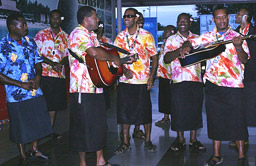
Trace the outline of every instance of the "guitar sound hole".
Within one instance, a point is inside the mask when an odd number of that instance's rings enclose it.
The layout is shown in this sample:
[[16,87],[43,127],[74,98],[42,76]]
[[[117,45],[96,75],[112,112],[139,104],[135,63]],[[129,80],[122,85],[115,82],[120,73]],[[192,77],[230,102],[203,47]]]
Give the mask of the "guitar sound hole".
[[112,66],[111,67],[110,65],[109,70],[112,74],[116,74],[118,70],[119,69]]
[[112,62],[106,61],[109,71],[110,72],[113,74],[116,74],[118,70],[118,68],[112,67],[114,66],[110,63]]

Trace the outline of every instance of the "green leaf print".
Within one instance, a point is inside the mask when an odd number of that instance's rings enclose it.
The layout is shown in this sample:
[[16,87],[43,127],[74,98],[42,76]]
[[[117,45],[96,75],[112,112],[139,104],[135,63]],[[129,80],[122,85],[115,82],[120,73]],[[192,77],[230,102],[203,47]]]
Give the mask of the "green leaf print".
[[80,50],[84,52],[86,51],[88,42],[82,42],[78,48]]

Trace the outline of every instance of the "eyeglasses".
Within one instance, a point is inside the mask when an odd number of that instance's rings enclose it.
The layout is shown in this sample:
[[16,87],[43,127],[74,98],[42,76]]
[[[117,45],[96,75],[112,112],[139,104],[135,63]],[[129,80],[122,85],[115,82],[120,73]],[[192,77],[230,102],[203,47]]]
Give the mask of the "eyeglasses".
[[136,17],[136,15],[132,15],[128,14],[130,15],[123,15],[124,20],[125,18],[129,18]]

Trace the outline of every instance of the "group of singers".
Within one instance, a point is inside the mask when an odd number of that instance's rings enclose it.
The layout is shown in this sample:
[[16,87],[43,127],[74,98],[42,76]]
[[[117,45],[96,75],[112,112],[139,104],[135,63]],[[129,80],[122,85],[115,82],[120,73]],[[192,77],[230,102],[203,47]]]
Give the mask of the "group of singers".
[[[244,40],[249,34],[256,34],[256,30],[250,22],[252,18],[250,11],[246,8],[241,8],[236,16],[236,23],[241,24],[235,32],[229,24],[229,16],[227,8],[218,5],[213,11],[213,21],[216,26],[212,31],[199,35],[194,34],[189,30],[192,22],[190,14],[180,13],[177,19],[177,32],[175,27],[170,25],[164,29],[164,38],[162,47],[158,56],[154,39],[151,33],[143,29],[144,20],[142,14],[133,8],[126,9],[123,16],[125,28],[115,38],[114,45],[130,52],[129,56],[120,52],[120,57],[112,55],[99,48],[99,40],[111,42],[102,33],[103,23],[100,24],[94,8],[87,6],[78,8],[77,15],[78,26],[68,35],[60,27],[62,20],[61,14],[57,9],[50,12],[50,27],[38,32],[34,39],[28,36],[28,28],[24,16],[18,13],[10,15],[6,22],[9,33],[0,42],[0,82],[5,85],[8,110],[10,121],[10,140],[17,144],[21,155],[22,163],[26,163],[28,159],[33,158],[46,160],[50,158],[38,150],[37,140],[53,133],[53,128],[56,111],[66,109],[65,73],[64,65],[69,63],[70,69],[70,149],[78,152],[80,160],[80,166],[86,166],[86,152],[96,152],[97,158],[96,165],[111,165],[104,159],[103,148],[106,142],[107,126],[106,106],[102,88],[95,87],[87,69],[85,57],[90,56],[98,60],[109,61],[118,67],[123,66],[123,74],[119,79],[117,90],[117,122],[122,126],[120,146],[115,150],[115,154],[125,153],[131,149],[130,140],[130,125],[137,125],[133,135],[145,140],[144,149],[148,152],[156,152],[156,147],[151,140],[152,116],[152,107],[150,95],[150,91],[154,85],[154,77],[156,73],[159,78],[159,111],[164,113],[164,118],[156,123],[157,126],[170,125],[172,130],[177,132],[177,137],[170,147],[170,151],[177,152],[183,151],[186,147],[184,131],[190,131],[189,149],[191,153],[206,151],[206,147],[197,138],[197,130],[203,127],[202,118],[203,92],[203,85],[205,85],[205,100],[207,120],[208,137],[213,140],[213,155],[205,162],[205,166],[217,165],[223,162],[221,154],[221,141],[234,141],[238,151],[238,165],[248,165],[245,153],[245,142],[249,143],[247,125],[256,126],[255,114],[256,84],[256,42],[250,39]],[[181,66],[179,58],[186,58],[190,52],[199,46],[206,46],[217,41],[228,41],[223,51],[207,61],[205,74],[201,77],[201,64],[197,63],[186,67]],[[78,59],[70,54],[68,49],[84,60],[85,63],[80,63]],[[120,58],[130,56],[130,61],[122,64]],[[28,143],[32,143],[27,153],[24,146]],[[145,134],[139,129],[139,125],[144,125]],[[132,57],[137,53],[138,59]]]

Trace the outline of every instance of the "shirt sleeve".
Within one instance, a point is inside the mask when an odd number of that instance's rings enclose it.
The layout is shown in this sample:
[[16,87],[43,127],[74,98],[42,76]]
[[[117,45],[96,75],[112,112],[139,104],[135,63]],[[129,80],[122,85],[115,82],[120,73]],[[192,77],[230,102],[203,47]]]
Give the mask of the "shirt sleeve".
[[244,40],[242,46],[245,52],[247,53],[248,57],[247,59],[250,59],[251,58],[250,53],[247,42],[245,41],[247,40]]
[[34,39],[32,38],[28,39],[31,41],[32,46],[34,49],[35,64],[43,62],[43,58],[39,51],[39,49]]
[[[94,44],[90,39],[88,35],[82,32],[75,32],[70,38],[70,49],[78,55],[79,57],[85,57],[87,53],[86,52],[87,49],[94,46]],[[82,59],[86,60],[84,58]]]
[[116,36],[115,40],[114,41],[114,45],[120,47],[119,42],[119,36]]
[[150,56],[153,56],[157,54],[156,45],[153,37],[150,33],[150,35],[148,35],[146,42],[146,48]]
[[67,34],[65,35],[66,39],[65,38],[66,41],[65,46],[64,57],[67,57],[69,54],[68,49],[68,45],[69,35]]
[[0,73],[4,73],[6,64],[7,64],[7,58],[6,60],[5,55],[4,57],[2,53],[0,53]]
[[174,41],[173,42],[172,36],[171,36],[167,38],[164,48],[164,52],[163,50],[164,54],[164,55],[168,52],[173,51],[177,49],[178,48],[173,45]]
[[[114,45],[120,48],[124,49],[122,45],[122,43],[124,43],[122,39],[120,34],[118,34],[115,39],[114,41]],[[125,55],[123,53],[119,52],[118,52],[120,57],[123,58],[121,57],[125,57]]]
[[38,47],[36,47],[35,54],[35,64],[43,62],[43,58],[41,54],[39,52]]
[[[40,36],[39,32],[35,35],[34,40],[38,48],[42,48],[42,43],[41,34]],[[39,50],[40,52],[40,49]]]

